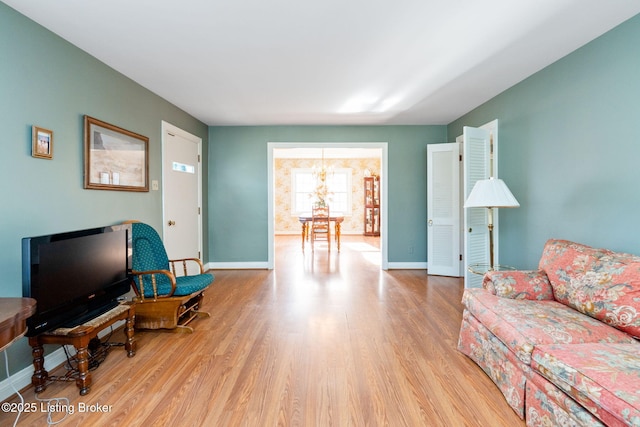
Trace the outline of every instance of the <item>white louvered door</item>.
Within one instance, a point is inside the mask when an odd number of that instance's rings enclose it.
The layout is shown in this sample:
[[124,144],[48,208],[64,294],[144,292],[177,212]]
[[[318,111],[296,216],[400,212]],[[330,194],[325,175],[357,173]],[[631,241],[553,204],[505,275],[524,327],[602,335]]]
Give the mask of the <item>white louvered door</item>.
[[[486,127],[481,128],[463,127],[463,134],[463,183],[464,201],[468,196],[476,181],[490,177],[491,133]],[[487,209],[483,208],[465,208],[464,213],[464,260],[465,266],[473,264],[489,264],[489,243]],[[464,274],[466,288],[482,287],[482,275],[470,273],[466,267]],[[494,236],[497,235],[494,228]],[[497,129],[497,122],[495,128]]]
[[427,249],[428,271],[429,275],[439,275],[460,277],[461,262],[460,254],[460,143],[446,143],[444,144],[428,144],[427,149],[428,156],[427,173],[427,192],[428,196],[427,217]]

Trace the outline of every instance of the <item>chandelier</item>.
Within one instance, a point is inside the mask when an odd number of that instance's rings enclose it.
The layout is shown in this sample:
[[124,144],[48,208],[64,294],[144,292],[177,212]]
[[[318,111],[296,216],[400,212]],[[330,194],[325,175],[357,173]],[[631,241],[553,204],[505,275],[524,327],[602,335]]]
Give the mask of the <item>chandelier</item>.
[[333,168],[325,166],[324,155],[324,147],[321,154],[321,162],[320,166],[314,165],[312,168],[312,175],[315,181],[315,189],[312,196],[315,199],[314,204],[318,206],[326,206],[332,193],[328,191],[327,178],[333,175]]

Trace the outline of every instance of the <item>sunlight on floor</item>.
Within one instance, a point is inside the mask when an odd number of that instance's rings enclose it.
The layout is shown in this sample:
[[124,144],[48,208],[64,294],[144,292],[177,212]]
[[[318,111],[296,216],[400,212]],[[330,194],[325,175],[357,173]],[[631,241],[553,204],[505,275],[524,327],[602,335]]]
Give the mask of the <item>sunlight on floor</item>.
[[368,262],[374,265],[379,266],[381,265],[381,256],[379,250],[378,252],[370,253],[364,253],[362,254],[364,259]]
[[364,260],[373,265],[380,266],[381,264],[381,256],[380,249],[375,246],[365,242],[344,242],[341,247],[357,252],[361,253]]
[[363,242],[344,242],[341,247],[346,247],[352,250],[360,252],[380,252],[379,248],[376,247],[370,244]]

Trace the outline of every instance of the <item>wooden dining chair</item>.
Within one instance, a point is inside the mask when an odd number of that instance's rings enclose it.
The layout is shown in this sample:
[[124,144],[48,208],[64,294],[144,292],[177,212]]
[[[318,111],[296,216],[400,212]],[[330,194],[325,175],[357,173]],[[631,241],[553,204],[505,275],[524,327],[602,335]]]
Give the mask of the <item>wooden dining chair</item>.
[[330,250],[331,244],[330,221],[329,206],[325,205],[326,206],[314,206],[312,209],[311,236],[310,234],[312,251],[314,250],[314,242],[317,240],[326,240],[328,250]]

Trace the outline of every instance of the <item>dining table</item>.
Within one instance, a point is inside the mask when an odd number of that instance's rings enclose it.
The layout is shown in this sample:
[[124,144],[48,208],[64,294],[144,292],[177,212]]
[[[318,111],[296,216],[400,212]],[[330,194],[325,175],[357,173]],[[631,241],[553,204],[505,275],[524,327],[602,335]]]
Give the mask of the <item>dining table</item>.
[[[302,251],[304,252],[305,245],[305,241],[309,240],[309,225],[313,220],[312,214],[310,213],[304,213],[298,216],[298,218],[302,226],[302,231],[301,235],[302,239]],[[335,215],[331,214],[329,217],[329,221],[334,223],[335,237],[336,242],[337,246],[337,250],[340,251],[341,224],[344,220],[344,215]]]

